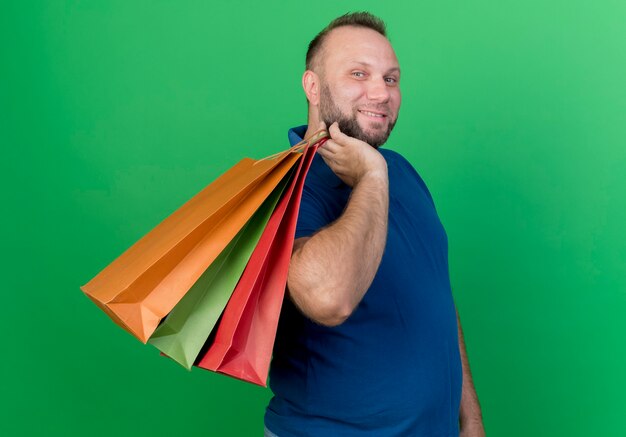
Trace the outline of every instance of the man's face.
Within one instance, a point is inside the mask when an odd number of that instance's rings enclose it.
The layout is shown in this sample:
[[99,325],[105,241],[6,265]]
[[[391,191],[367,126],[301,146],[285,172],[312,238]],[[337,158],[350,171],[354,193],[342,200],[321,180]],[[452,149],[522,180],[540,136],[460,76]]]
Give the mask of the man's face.
[[399,84],[400,76],[399,64],[392,47],[387,39],[372,29],[349,26],[344,26],[331,31],[324,42],[319,62],[321,67],[320,82],[320,100],[319,104],[320,118],[328,126],[337,121],[341,130],[346,134],[366,142],[376,148],[385,143],[397,120],[401,99]]

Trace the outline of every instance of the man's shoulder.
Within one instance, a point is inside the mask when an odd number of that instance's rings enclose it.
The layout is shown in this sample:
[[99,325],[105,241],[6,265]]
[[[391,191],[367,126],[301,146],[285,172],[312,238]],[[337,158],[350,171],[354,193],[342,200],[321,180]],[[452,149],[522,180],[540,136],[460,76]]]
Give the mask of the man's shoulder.
[[399,152],[395,150],[385,147],[381,147],[377,150],[387,159],[390,159],[408,164],[409,163],[407,159]]
[[379,151],[384,155],[391,172],[391,167],[395,167],[395,173],[398,178],[406,180],[408,178],[416,182],[425,192],[433,205],[434,207],[434,202],[431,194],[424,180],[408,159],[398,152],[387,148],[380,148]]
[[408,159],[403,156],[402,154],[397,151],[387,148],[382,148],[382,147],[378,149],[385,159],[388,164],[404,167],[415,173],[417,173],[415,169]]
[[398,152],[389,148],[385,147],[381,147],[377,150],[386,157],[388,157],[387,156],[396,158],[400,158],[404,159],[404,157]]

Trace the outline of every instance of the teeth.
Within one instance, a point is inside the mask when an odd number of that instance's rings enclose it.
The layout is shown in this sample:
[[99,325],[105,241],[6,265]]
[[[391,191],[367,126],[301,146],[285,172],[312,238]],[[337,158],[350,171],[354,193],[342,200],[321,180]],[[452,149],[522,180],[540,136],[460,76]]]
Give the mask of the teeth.
[[369,116],[377,117],[381,117],[381,119],[384,115],[371,112],[367,111],[359,111]]

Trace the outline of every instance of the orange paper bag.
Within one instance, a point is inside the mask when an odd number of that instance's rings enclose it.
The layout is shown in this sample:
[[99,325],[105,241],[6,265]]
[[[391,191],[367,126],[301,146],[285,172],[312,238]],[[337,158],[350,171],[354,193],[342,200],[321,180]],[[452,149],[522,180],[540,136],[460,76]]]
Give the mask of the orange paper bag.
[[279,154],[260,160],[245,158],[205,188],[133,245],[85,285],[80,288],[120,326],[145,343],[157,327],[162,318],[166,316],[234,237],[279,183],[289,172],[302,155],[296,147]]

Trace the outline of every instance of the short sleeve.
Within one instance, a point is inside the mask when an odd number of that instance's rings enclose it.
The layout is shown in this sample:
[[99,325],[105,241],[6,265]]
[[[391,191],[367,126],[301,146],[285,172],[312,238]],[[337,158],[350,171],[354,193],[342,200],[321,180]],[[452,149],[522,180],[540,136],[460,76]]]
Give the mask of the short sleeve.
[[320,195],[315,191],[315,187],[305,183],[300,204],[299,212],[296,229],[295,238],[307,237],[312,235],[320,229],[328,225],[332,220],[324,203]]

